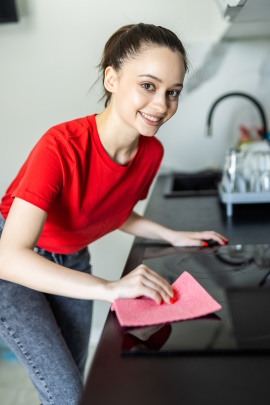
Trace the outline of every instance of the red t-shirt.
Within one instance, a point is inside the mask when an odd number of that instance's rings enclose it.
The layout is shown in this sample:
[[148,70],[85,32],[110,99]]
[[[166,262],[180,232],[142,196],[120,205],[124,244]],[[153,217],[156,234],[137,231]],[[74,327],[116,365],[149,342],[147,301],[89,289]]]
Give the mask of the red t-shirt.
[[0,204],[0,211],[6,220],[7,216],[14,197],[18,197],[33,204],[46,212],[48,215],[37,246],[52,252],[61,253],[72,253],[83,248],[104,235],[120,227],[127,219],[138,201],[145,198],[162,160],[163,152],[162,144],[154,137],[140,136],[136,155],[128,165],[122,166],[115,163],[106,153],[101,143],[96,127],[95,114],[55,126],[46,132],[33,149],[16,177],[7,190]]

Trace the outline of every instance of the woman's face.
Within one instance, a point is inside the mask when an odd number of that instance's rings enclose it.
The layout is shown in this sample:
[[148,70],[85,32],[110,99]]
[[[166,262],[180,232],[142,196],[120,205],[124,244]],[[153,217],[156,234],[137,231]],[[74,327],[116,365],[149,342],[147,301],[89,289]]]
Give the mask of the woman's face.
[[124,62],[120,71],[117,75],[115,91],[112,92],[112,105],[126,130],[133,129],[134,133],[146,136],[154,136],[160,127],[174,115],[177,110],[179,97],[182,90],[185,72],[184,61],[179,51],[173,52],[168,47],[152,47],[148,46],[143,48],[140,54],[133,59],[128,60]]

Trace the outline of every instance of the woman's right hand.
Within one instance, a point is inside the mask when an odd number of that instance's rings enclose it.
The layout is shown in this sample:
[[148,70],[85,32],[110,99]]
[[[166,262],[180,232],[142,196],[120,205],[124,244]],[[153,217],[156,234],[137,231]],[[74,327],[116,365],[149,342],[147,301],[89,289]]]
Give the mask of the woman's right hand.
[[110,292],[109,294],[112,302],[118,298],[135,298],[143,296],[146,296],[154,300],[157,304],[161,304],[163,301],[167,303],[171,303],[170,300],[174,295],[173,288],[169,285],[167,281],[145,265],[141,264],[127,275],[120,279],[120,280],[109,282],[107,286]]

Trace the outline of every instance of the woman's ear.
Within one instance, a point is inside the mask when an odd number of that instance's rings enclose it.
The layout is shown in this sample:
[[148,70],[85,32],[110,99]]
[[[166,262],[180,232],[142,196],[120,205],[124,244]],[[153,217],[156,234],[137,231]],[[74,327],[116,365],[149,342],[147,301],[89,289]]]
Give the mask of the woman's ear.
[[105,89],[111,93],[114,93],[117,87],[117,74],[115,70],[112,66],[108,66],[105,71],[104,84]]

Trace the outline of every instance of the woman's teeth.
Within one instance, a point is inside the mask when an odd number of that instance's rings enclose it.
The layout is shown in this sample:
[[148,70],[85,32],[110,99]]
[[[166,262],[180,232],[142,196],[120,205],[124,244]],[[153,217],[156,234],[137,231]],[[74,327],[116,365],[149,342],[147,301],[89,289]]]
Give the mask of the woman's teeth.
[[155,118],[148,115],[142,112],[140,113],[147,119],[154,122],[157,122],[161,119],[159,118]]

